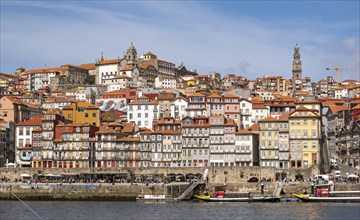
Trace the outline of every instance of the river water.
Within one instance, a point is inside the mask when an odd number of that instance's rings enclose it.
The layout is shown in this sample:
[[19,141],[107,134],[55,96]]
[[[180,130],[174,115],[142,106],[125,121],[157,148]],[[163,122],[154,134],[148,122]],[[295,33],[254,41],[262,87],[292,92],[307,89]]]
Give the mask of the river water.
[[[313,220],[321,219],[328,220],[332,219],[351,220],[360,220],[360,204],[337,204],[333,203],[329,204],[323,203],[199,203],[193,202],[163,203],[112,202],[72,201],[25,201],[26,204],[44,219],[54,220],[61,219],[100,219],[102,220],[119,219],[215,219],[219,220],[226,219],[265,219],[269,220],[274,219],[306,219]],[[35,214],[20,201],[0,201],[0,220],[23,219],[41,219]]]

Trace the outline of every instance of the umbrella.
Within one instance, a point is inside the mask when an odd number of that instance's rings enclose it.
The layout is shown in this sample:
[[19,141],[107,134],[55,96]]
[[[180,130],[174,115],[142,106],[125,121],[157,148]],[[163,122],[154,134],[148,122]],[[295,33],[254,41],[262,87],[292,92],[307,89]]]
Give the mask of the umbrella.
[[11,163],[6,163],[5,166],[7,167],[11,166],[9,167],[13,166],[11,167],[16,167],[16,165],[17,164],[13,163],[9,162]]
[[360,177],[354,174],[350,174],[350,176],[349,174],[347,178],[358,178]]
[[28,174],[24,173],[24,174],[19,175],[22,177],[32,177]]

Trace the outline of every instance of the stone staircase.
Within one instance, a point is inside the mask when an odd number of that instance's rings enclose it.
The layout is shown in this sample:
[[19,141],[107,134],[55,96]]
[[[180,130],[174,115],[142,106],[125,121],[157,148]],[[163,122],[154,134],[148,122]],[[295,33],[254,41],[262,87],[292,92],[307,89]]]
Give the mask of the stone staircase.
[[183,199],[199,185],[205,183],[202,181],[195,181],[191,183],[190,183],[188,187],[177,199],[177,200],[181,200]]

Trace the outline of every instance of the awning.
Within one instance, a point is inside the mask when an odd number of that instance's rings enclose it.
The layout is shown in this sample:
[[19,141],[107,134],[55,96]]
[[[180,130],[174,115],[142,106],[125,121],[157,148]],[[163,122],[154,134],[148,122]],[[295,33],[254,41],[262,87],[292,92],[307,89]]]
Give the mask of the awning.
[[24,173],[26,174],[22,174],[19,176],[24,177],[31,177],[31,175]]
[[61,173],[61,175],[67,176],[65,175],[69,176],[72,176],[81,175],[78,173]]
[[21,165],[31,165],[31,161],[18,161],[18,164]]
[[350,176],[349,174],[347,178],[353,178],[358,179],[360,177],[354,174],[350,174]]

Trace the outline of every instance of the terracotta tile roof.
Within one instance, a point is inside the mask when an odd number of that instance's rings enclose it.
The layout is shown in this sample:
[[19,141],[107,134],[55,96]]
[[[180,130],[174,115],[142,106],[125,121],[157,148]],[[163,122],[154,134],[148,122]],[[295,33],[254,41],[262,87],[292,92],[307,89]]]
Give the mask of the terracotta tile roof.
[[247,129],[242,129],[244,130],[241,130],[235,133],[237,135],[250,135],[255,134]]
[[239,97],[234,95],[230,93],[229,93],[225,95],[225,98],[239,98]]
[[274,121],[278,121],[278,119],[272,117],[268,117],[266,118],[261,120],[258,122],[263,122]]
[[124,67],[119,70],[123,71],[129,71],[134,69],[134,67]]
[[331,105],[330,107],[329,105],[329,108],[334,115],[337,115],[339,111],[348,109],[348,107],[346,105],[342,106]]
[[254,123],[253,125],[248,128],[248,130],[252,131],[253,132],[258,132],[260,130],[260,126],[259,123]]
[[63,67],[58,67],[54,68],[46,68],[38,69],[28,70],[22,73],[23,74],[25,75],[39,73],[50,73],[59,72],[63,70],[65,70],[65,68]]
[[110,60],[104,60],[98,63],[96,64],[98,65],[102,65],[113,64],[117,64],[123,59],[112,59]]
[[358,105],[352,108],[353,109],[360,109],[360,105]]
[[94,64],[83,64],[77,67],[88,70],[92,70],[96,69],[96,65]]
[[347,79],[345,80],[341,83],[348,82],[359,82],[359,81],[352,79]]
[[134,124],[132,123],[125,123],[123,128],[122,131],[122,132],[127,133],[132,133],[134,130]]
[[318,104],[322,102],[315,100],[310,100],[308,101],[297,101],[294,103],[301,104]]
[[147,128],[140,128],[140,134],[143,135],[148,134],[152,134],[152,130],[151,130]]
[[224,118],[224,116],[217,114],[213,114],[215,115],[210,116],[210,118]]
[[148,103],[139,103],[139,101],[138,100],[134,100],[129,103],[128,105],[158,105],[158,102],[154,100],[152,100],[150,99]]
[[357,98],[355,99],[350,102],[351,104],[358,103],[360,104],[360,98]]
[[132,142],[139,142],[140,140],[140,138],[138,137],[122,137],[117,140],[117,141]]
[[43,115],[38,115],[40,116],[37,116],[33,118],[26,121],[21,122],[15,125],[20,126],[41,126],[42,124],[42,119]]
[[222,96],[218,94],[214,93],[215,94],[212,94],[206,97],[209,98],[222,98]]
[[252,106],[253,109],[266,109],[266,107],[264,103],[253,103]]
[[262,98],[260,97],[253,97],[251,100],[252,103],[262,102]]
[[172,130],[164,130],[166,131],[162,131],[160,132],[164,135],[182,135],[182,131],[180,130],[170,131]]
[[174,93],[168,92],[162,92],[158,94],[158,100],[174,100],[176,96]]
[[193,94],[189,94],[188,97],[205,97],[206,95],[199,93],[191,93]]
[[296,111],[314,111],[305,107],[298,107],[297,109],[296,107]]
[[151,66],[152,66],[154,65],[143,63],[139,65],[139,68],[144,69],[146,69],[150,67]]
[[117,133],[115,130],[111,129],[109,129],[107,125],[102,125],[101,127],[100,125],[99,131],[95,133],[98,134],[106,134],[110,133],[114,134]]
[[86,102],[78,102],[77,105],[79,107],[91,108],[95,108],[97,109],[99,108],[95,106],[90,103]]

